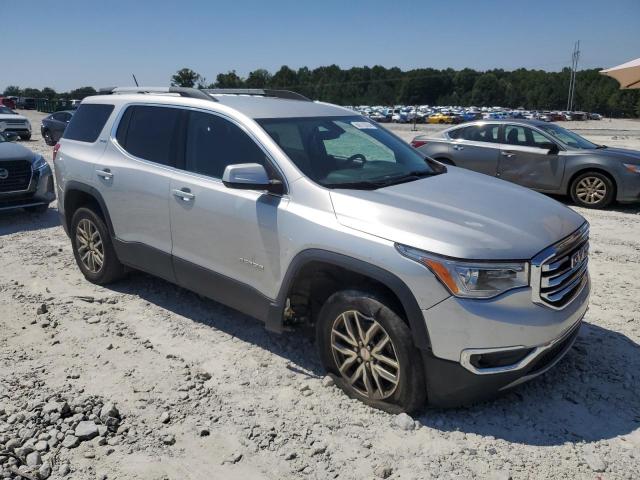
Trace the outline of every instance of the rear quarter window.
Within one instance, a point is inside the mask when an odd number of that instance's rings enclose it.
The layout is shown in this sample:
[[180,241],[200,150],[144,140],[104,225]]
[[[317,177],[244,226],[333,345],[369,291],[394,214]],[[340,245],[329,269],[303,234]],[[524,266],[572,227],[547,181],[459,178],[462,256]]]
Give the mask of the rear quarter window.
[[73,116],[71,121],[65,130],[63,138],[73,140],[91,143],[95,142],[114,109],[114,105],[106,104],[81,104]]

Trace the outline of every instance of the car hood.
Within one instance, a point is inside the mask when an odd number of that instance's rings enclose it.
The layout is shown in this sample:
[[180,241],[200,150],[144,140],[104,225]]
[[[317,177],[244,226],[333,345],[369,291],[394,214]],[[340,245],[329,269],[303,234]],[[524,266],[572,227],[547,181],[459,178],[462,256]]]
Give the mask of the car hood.
[[442,255],[464,259],[510,260],[529,259],[542,250],[578,229],[585,221],[582,216],[551,198],[508,182],[455,167],[448,167],[447,173],[376,190],[332,190],[330,194],[338,221],[345,226],[395,242]]
[[0,162],[10,160],[26,160],[31,162],[34,158],[34,153],[27,148],[21,145],[11,142],[2,142],[0,145]]
[[7,120],[21,120],[26,121],[27,119],[26,117],[21,115],[15,114],[0,114],[0,121]]

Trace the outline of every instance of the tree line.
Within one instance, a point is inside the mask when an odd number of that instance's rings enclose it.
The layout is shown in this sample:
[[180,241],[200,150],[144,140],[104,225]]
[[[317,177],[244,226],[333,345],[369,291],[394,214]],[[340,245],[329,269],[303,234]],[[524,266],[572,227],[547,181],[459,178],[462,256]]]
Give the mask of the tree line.
[[[392,105],[396,104],[419,105],[496,106],[545,110],[566,110],[570,73],[568,68],[558,72],[523,69],[508,71],[500,69],[481,71],[466,68],[461,70],[424,68],[404,71],[397,67],[389,68],[380,66],[343,69],[335,65],[312,68],[303,67],[296,70],[283,66],[273,74],[263,68],[252,71],[244,78],[233,71],[218,74],[214,82],[208,82],[205,77],[189,68],[180,69],[170,79],[170,85],[201,88],[268,88],[293,90],[310,98],[343,105]],[[598,73],[598,69],[589,69],[577,72],[574,110],[582,110],[617,117],[640,117],[640,90],[620,90],[617,81]],[[52,99],[59,98],[81,99],[96,92],[93,87],[85,87],[59,94],[49,87],[41,90],[11,86],[5,89],[4,95],[27,96]]]

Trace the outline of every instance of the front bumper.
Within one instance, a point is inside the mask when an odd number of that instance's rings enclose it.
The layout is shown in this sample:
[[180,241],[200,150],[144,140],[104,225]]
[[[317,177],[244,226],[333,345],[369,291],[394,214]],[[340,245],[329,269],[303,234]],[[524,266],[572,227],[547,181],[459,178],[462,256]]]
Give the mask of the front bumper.
[[[450,297],[431,308],[423,311],[432,349],[423,353],[431,404],[445,406],[462,405],[494,396],[501,391],[508,389],[544,373],[559,361],[571,347],[577,335],[582,319],[587,311],[590,292],[589,280],[580,293],[565,307],[559,310],[531,302],[531,289],[527,288],[513,291],[494,299],[481,301]],[[490,361],[483,365],[483,358]]]
[[32,172],[31,180],[27,189],[23,191],[6,193],[0,193],[0,211],[12,210],[13,209],[50,204],[55,198],[54,182],[52,170],[47,164],[44,168],[38,169]]
[[428,388],[429,404],[438,407],[452,407],[465,406],[478,402],[491,399],[508,390],[545,373],[556,365],[568,352],[572,347],[579,333],[583,321],[580,320],[559,338],[554,341],[552,347],[536,357],[536,359],[521,369],[486,375],[478,375],[463,367],[460,363],[436,358],[429,352],[423,350],[423,358]]
[[629,173],[625,171],[620,177],[617,192],[616,200],[621,203],[631,203],[640,202],[640,175],[635,173]]

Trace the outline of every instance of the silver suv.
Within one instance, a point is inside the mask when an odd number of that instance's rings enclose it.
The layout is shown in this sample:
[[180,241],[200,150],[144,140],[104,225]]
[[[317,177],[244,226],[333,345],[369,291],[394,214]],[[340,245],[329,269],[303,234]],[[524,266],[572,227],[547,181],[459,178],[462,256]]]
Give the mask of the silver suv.
[[509,183],[455,167],[447,167],[424,156],[378,124],[339,106],[312,101],[292,92],[264,90],[120,89],[84,100],[58,144],[54,162],[62,221],[70,236],[78,266],[89,281],[103,285],[122,277],[128,268],[142,270],[199,293],[263,321],[267,329],[278,332],[294,326],[314,326],[319,353],[324,365],[346,394],[388,411],[413,411],[426,403],[443,406],[466,404],[507,390],[552,368],[572,346],[589,301],[588,225],[579,214],[540,194]]

